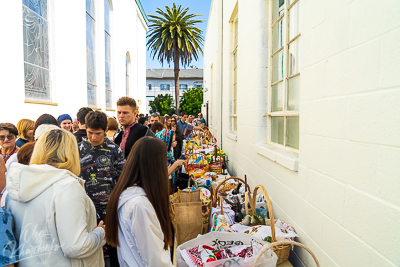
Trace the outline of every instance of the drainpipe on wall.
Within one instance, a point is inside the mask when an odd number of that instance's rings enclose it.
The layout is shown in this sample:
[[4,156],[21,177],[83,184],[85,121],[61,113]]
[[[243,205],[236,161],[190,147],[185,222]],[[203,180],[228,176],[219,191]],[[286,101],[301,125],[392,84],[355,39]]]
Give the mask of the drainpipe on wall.
[[222,30],[221,47],[221,81],[220,100],[220,104],[221,108],[220,113],[221,111],[220,120],[220,130],[221,138],[220,149],[223,150],[223,125],[222,121],[223,115],[223,55],[224,31],[223,33],[224,27],[223,13],[224,14],[223,8],[223,4],[224,0],[221,0],[222,4],[221,5],[221,26]]

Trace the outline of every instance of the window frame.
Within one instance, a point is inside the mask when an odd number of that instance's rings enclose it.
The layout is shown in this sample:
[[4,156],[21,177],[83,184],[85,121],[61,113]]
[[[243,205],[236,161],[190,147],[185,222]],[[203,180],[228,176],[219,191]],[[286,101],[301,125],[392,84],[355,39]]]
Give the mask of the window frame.
[[[293,0],[290,4],[289,0],[284,0],[284,9],[281,15],[273,22],[274,2],[280,0],[269,0],[269,25],[268,29],[269,41],[269,45],[268,80],[268,88],[267,97],[268,101],[267,108],[267,112],[263,117],[267,117],[269,128],[268,126],[267,143],[293,152],[299,154],[299,149],[294,148],[287,146],[286,138],[286,130],[287,126],[286,117],[299,117],[299,110],[292,111],[287,109],[288,91],[288,81],[293,78],[300,76],[300,71],[292,76],[288,76],[289,72],[289,45],[298,40],[302,33],[300,32],[290,40],[290,11],[295,4],[299,4],[299,0]],[[283,117],[284,124],[283,135],[283,145],[272,141],[272,117]],[[282,79],[273,82],[273,57],[279,54],[280,51],[283,51],[283,75]],[[283,91],[282,104],[282,111],[272,111],[273,99],[272,95],[273,91],[272,86],[282,83]],[[275,51],[273,51],[273,29],[282,19],[284,26],[282,46]]]
[[[188,84],[179,84],[179,91],[182,91],[180,90],[185,91],[188,89]],[[182,86],[184,85],[187,86],[183,89],[180,87]]]
[[130,92],[130,77],[131,63],[130,54],[128,51],[126,54],[126,96],[129,96]]
[[[112,70],[112,37],[112,25],[113,7],[112,2],[111,0],[104,0],[104,33],[105,54],[106,56],[107,52],[106,43],[105,38],[107,34],[109,37],[109,42],[108,44],[110,52],[108,60],[107,60],[105,56],[104,60],[105,66],[106,66],[108,62],[109,80],[109,87],[111,88],[107,88],[107,82],[106,71],[104,72],[105,78],[104,76],[105,86],[105,104],[106,110],[112,111],[113,109],[113,101]],[[108,2],[109,11],[108,16],[108,28],[109,30],[106,29],[106,10],[105,5],[106,7],[106,1]],[[107,106],[107,95],[108,91],[110,95],[110,106]]]
[[[170,84],[160,84],[160,90],[163,91],[170,91],[170,86],[171,88]],[[166,85],[168,89],[162,89],[163,85]]]
[[[24,21],[22,21],[23,46],[23,50],[24,76],[24,98],[25,103],[32,103],[52,105],[54,104],[57,105],[56,103],[53,103],[54,99],[53,89],[52,82],[52,74],[51,67],[52,55],[50,47],[51,47],[51,30],[52,30],[50,21],[51,17],[51,4],[49,7],[49,2],[50,1],[46,0],[46,18],[42,13],[41,15],[31,8],[24,3],[27,1],[21,0],[22,8],[22,19],[25,20],[24,13],[24,7],[31,12],[37,17],[39,16],[42,20],[46,22],[47,30],[47,49],[48,64],[47,68],[44,66],[38,65],[25,60],[25,56],[27,57],[25,49],[24,34]],[[46,84],[48,87],[46,91],[47,98],[27,97],[26,92],[27,88],[26,87],[26,65],[37,68],[48,73],[47,76],[42,74],[42,81],[47,78]],[[45,46],[45,43],[41,40],[42,46]],[[42,60],[46,60],[43,57]],[[38,52],[39,54],[42,52]]]
[[[93,86],[95,91],[95,105],[93,105],[89,104],[89,91],[87,87],[88,100],[87,98],[88,106],[88,107],[95,108],[99,108],[98,89],[97,80],[96,69],[97,71],[96,64],[96,1],[92,0],[93,6],[94,14],[90,14],[86,9],[86,15],[90,17],[93,21],[92,22],[94,25],[94,32],[93,47],[93,51],[90,51],[93,53],[94,69],[94,74],[95,72],[94,79],[94,83],[90,83],[88,80],[88,76],[87,79],[87,86]],[[86,51],[88,54],[88,46],[86,46]],[[88,62],[86,62],[87,66],[86,66],[88,69]],[[86,39],[88,38],[86,35]]]
[[[231,53],[233,65],[232,72],[232,77],[231,82],[232,80],[231,93],[231,101],[230,99],[231,105],[230,115],[231,123],[230,127],[231,133],[237,134],[237,131],[237,96],[238,83],[237,78],[238,63],[237,65],[238,59],[238,12],[236,12],[236,13],[231,21],[232,25],[232,51]],[[237,23],[237,27],[236,29],[235,23]],[[235,120],[236,118],[236,122],[235,124]]]

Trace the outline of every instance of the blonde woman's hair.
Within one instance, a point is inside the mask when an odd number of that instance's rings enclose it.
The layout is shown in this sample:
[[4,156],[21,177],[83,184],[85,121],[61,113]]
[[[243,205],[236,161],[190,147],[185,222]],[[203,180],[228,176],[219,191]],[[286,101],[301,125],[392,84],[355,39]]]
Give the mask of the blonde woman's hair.
[[17,123],[18,136],[23,139],[27,139],[26,136],[26,135],[29,130],[33,130],[35,125],[35,122],[31,120],[27,119],[22,119]]
[[46,164],[50,165],[59,169],[65,169],[70,171],[78,177],[80,173],[80,164],[78,148],[76,137],[72,134],[62,129],[53,129],[44,133],[38,140],[35,146],[31,159],[30,164]]

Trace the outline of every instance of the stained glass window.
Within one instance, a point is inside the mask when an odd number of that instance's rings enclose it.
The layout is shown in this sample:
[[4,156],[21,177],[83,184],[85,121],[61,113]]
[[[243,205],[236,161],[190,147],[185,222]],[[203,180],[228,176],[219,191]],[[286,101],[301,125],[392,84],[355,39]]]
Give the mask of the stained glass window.
[[25,95],[26,99],[47,101],[51,100],[50,89],[50,76],[49,57],[48,32],[47,9],[47,0],[23,0],[23,36],[24,58],[24,67]]
[[112,98],[111,77],[111,42],[110,21],[110,15],[111,11],[110,4],[109,0],[104,0],[104,17],[105,25],[104,23],[105,35],[105,78],[106,100],[106,108],[112,108]]
[[87,65],[87,86],[88,106],[93,107],[98,107],[97,98],[97,90],[96,73],[95,46],[95,0],[86,0],[86,43],[87,61],[86,59]]

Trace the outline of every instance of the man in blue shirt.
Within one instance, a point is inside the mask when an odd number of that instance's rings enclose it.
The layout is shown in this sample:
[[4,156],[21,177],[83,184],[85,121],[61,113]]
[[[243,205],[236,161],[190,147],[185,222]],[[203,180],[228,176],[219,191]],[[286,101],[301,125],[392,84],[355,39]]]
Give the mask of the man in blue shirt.
[[181,128],[181,132],[184,140],[185,139],[186,139],[189,134],[190,134],[192,130],[203,130],[201,127],[193,126],[193,124],[190,124],[186,122],[188,116],[187,112],[183,111],[181,113],[181,121],[180,119],[177,123],[180,128]]
[[181,113],[181,118],[177,123],[181,130],[181,133],[185,140],[186,136],[185,135],[187,131],[188,123],[186,121],[188,117],[188,116],[187,112],[183,111]]

